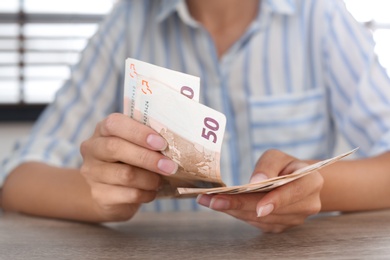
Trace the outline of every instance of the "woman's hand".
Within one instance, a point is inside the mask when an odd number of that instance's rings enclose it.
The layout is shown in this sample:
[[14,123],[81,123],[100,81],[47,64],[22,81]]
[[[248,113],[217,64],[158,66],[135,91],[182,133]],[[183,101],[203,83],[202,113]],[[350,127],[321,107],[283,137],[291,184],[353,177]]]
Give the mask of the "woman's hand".
[[[224,212],[259,228],[264,232],[279,233],[289,228],[303,224],[306,218],[311,215],[317,214],[321,208],[320,192],[322,188],[323,182],[322,175],[318,171],[279,187],[267,193],[258,193],[227,195],[198,195],[198,203],[215,210]],[[288,174],[308,164],[282,152],[277,150],[269,150],[259,159],[251,178],[251,183],[261,181],[266,179]]]
[[122,114],[112,114],[97,125],[94,133],[92,137],[82,143],[80,150],[83,158],[83,163],[81,169],[81,173],[85,178],[91,189],[91,194],[97,214],[107,221],[115,221],[128,220],[135,214],[141,203],[149,202],[155,199],[158,190],[161,184],[161,175],[169,175],[174,174],[177,170],[177,164],[159,152],[165,149],[167,145],[166,141],[157,133],[150,128]]

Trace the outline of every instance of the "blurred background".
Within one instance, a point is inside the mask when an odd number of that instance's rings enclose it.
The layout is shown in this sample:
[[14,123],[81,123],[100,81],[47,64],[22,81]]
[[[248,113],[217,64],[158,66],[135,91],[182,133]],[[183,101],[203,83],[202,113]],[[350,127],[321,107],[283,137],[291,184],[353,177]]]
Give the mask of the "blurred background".
[[95,32],[100,21],[112,8],[114,0],[68,0],[64,1],[40,0],[0,0],[0,161],[12,148],[16,139],[26,135],[30,130],[35,120],[48,103],[52,101],[56,92],[70,75],[70,67],[78,61],[80,53],[86,45],[88,40]]
[[[26,135],[29,131],[34,121],[47,104],[52,101],[57,90],[70,75],[70,67],[78,61],[80,52],[85,46],[88,40],[95,32],[98,24],[106,13],[110,11],[115,0],[69,0],[63,1],[41,0],[0,0],[0,161],[11,149],[16,139]],[[348,9],[356,19],[373,32],[376,43],[376,51],[383,66],[390,72],[390,16],[388,12],[390,8],[390,0],[344,0]]]

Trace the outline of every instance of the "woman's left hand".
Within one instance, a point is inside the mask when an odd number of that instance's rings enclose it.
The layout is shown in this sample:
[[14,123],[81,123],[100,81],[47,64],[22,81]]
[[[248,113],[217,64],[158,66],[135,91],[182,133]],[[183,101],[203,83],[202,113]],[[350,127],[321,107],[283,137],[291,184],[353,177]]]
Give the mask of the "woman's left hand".
[[[199,204],[218,211],[224,212],[259,228],[264,232],[271,233],[279,233],[284,231],[289,228],[303,224],[306,218],[311,215],[317,214],[321,208],[320,192],[322,188],[323,182],[322,176],[318,171],[279,187],[267,193],[257,193],[226,195],[227,194],[211,195],[199,195],[197,200]],[[258,161],[251,178],[251,183],[260,181],[266,179],[288,174],[307,165],[306,163],[295,158],[278,150],[268,150]]]

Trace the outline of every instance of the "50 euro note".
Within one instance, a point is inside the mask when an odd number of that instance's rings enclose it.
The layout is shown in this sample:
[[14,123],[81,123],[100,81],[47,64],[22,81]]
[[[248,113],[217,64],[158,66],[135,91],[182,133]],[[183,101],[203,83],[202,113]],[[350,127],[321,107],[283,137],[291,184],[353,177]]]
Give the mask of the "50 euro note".
[[154,81],[158,81],[168,86],[174,90],[189,98],[199,102],[200,84],[200,78],[187,74],[161,67],[132,58],[127,58],[125,64],[125,71],[124,94],[124,101],[123,110],[124,114],[134,118],[134,106],[137,93],[136,89],[137,87],[137,81],[138,75],[142,75],[154,80]]
[[166,149],[162,153],[176,162],[179,166],[178,171],[172,176],[164,176],[164,184],[158,195],[160,197],[173,197],[177,195],[177,187],[201,187],[208,188],[225,186],[221,179],[220,172],[220,154],[226,123],[226,117],[221,113],[197,102],[181,94],[162,82],[138,73],[137,76],[136,91],[133,114],[135,119],[150,127],[160,134],[167,141],[168,145]]

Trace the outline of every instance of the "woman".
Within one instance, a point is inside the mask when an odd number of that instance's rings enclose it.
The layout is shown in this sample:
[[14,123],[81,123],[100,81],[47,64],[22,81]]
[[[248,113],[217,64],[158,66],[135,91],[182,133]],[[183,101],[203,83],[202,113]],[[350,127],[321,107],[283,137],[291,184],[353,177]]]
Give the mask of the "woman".
[[[341,133],[352,147],[360,146],[357,159],[340,162],[267,193],[232,195],[204,195],[197,197],[198,204],[229,214],[267,232],[279,232],[303,223],[306,218],[321,211],[348,211],[381,209],[390,207],[388,185],[390,181],[390,81],[374,54],[372,36],[351,18],[340,0],[302,1],[296,0],[240,1],[236,0],[130,1],[119,2],[89,44],[71,78],[58,93],[55,100],[41,117],[28,138],[3,165],[2,208],[7,210],[42,216],[93,222],[129,220],[145,202],[145,210],[178,210],[199,208],[194,202],[186,200],[153,201],[161,182],[161,176],[174,174],[178,166],[159,152],[165,148],[167,142],[151,129],[117,112],[121,111],[124,59],[130,57],[202,77],[201,102],[225,114],[228,120],[221,161],[222,178],[229,185],[258,181],[288,173],[307,164],[330,156],[334,150],[336,136]],[[78,151],[81,144],[81,157]]]

